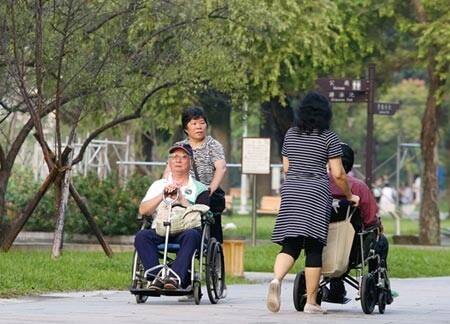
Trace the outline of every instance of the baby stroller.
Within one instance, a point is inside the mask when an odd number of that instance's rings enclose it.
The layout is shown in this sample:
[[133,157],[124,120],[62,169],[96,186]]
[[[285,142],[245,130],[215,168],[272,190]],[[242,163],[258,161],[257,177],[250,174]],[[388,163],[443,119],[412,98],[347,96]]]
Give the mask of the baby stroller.
[[[330,302],[343,304],[348,303],[351,299],[345,297],[338,301],[334,300],[330,297],[330,289],[326,286],[334,280],[341,280],[357,290],[358,292],[356,300],[360,300],[363,312],[370,315],[378,304],[379,313],[384,314],[386,305],[391,303],[392,299],[387,270],[384,260],[376,252],[375,248],[379,238],[380,233],[377,225],[371,228],[363,228],[361,219],[358,208],[352,207],[348,201],[345,200],[334,203],[331,216],[331,223],[342,221],[350,217],[355,233],[351,247],[349,259],[347,268],[340,272],[337,270],[336,274],[324,273],[322,268],[322,278],[320,282],[316,301],[319,305],[323,302]],[[296,275],[293,292],[294,305],[297,311],[303,311],[306,303],[306,292],[305,273],[302,271]]]
[[[202,297],[201,287],[201,283],[204,277],[209,299],[212,304],[216,304],[220,299],[225,298],[224,293],[225,281],[224,259],[222,246],[216,239],[209,236],[209,227],[214,221],[213,215],[209,211],[202,213],[201,217],[202,227],[202,233],[201,244],[192,257],[190,272],[190,279],[191,284],[185,288],[180,287],[174,290],[156,290],[147,288],[152,281],[147,279],[148,273],[155,270],[159,271],[157,275],[162,278],[168,277],[169,273],[173,276],[179,279],[178,274],[170,268],[171,263],[175,260],[176,254],[180,249],[180,245],[175,243],[170,243],[170,239],[171,213],[173,205],[173,201],[164,197],[163,201],[168,205],[169,212],[167,221],[163,223],[166,227],[165,234],[165,243],[158,245],[158,255],[161,264],[146,271],[142,263],[136,250],[134,251],[132,269],[132,280],[129,290],[134,295],[138,304],[146,302],[149,296],[155,297],[159,297],[163,295],[170,296],[186,296],[193,295],[195,304],[199,304]],[[142,222],[141,229],[146,229],[150,228],[152,221],[152,217],[138,215],[138,219]]]

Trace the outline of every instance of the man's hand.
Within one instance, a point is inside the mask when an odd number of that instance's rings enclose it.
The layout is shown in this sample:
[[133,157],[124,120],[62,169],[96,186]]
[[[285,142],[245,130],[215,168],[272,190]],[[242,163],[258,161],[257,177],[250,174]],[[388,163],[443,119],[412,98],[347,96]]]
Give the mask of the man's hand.
[[180,186],[178,185],[179,184],[173,183],[168,185],[164,188],[164,192],[163,192],[165,197],[170,198],[174,200],[176,200],[178,199],[180,194],[180,189],[179,191]]

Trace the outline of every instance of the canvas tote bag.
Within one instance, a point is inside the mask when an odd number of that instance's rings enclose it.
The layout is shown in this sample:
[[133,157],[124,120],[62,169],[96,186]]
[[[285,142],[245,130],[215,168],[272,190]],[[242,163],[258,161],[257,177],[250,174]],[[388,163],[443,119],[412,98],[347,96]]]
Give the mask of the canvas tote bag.
[[351,249],[355,234],[355,231],[351,223],[351,218],[356,210],[350,206],[338,208],[347,208],[346,212],[346,216],[344,220],[330,223],[327,241],[327,245],[324,247],[322,255],[322,275],[326,277],[339,277],[347,271]]
[[[202,225],[201,220],[201,215],[209,211],[209,206],[201,204],[195,204],[188,207],[184,207],[179,205],[172,206],[171,211],[171,218],[170,235],[174,235],[184,231],[191,228],[201,228]],[[166,232],[166,227],[164,224],[168,219],[169,210],[169,206],[163,202],[161,202],[156,211],[156,216],[154,220],[155,224],[155,228],[158,235],[164,236]]]

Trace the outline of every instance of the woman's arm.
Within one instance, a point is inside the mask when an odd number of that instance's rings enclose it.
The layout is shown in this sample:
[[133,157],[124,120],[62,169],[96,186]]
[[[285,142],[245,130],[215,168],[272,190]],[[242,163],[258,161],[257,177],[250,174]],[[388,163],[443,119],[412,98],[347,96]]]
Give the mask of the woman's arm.
[[226,162],[225,160],[217,160],[214,164],[215,170],[212,181],[209,185],[211,195],[218,187],[219,187],[227,171]]
[[289,161],[287,157],[283,156],[282,159],[283,173],[286,174],[288,170],[289,166]]
[[156,209],[163,199],[163,192],[161,192],[161,193],[154,197],[148,200],[144,201],[142,201],[139,207],[139,213],[142,215],[151,215]]
[[343,167],[341,158],[339,157],[329,159],[329,164],[330,172],[337,186],[341,189],[345,196],[347,200],[351,201],[354,206],[358,206],[360,200],[359,196],[353,194],[351,191],[347,181],[347,176]]

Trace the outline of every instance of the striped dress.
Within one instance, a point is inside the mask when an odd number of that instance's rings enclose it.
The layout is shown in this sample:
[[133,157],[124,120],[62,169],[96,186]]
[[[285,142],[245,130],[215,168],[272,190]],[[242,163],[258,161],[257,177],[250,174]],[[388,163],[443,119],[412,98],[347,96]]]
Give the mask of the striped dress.
[[332,200],[327,172],[328,159],[343,156],[338,136],[332,130],[327,130],[320,134],[314,132],[310,134],[300,133],[298,127],[292,127],[286,133],[282,149],[282,156],[289,159],[289,167],[284,182],[281,188],[281,204],[272,235],[272,241],[279,244],[287,237],[311,237],[326,245]]

